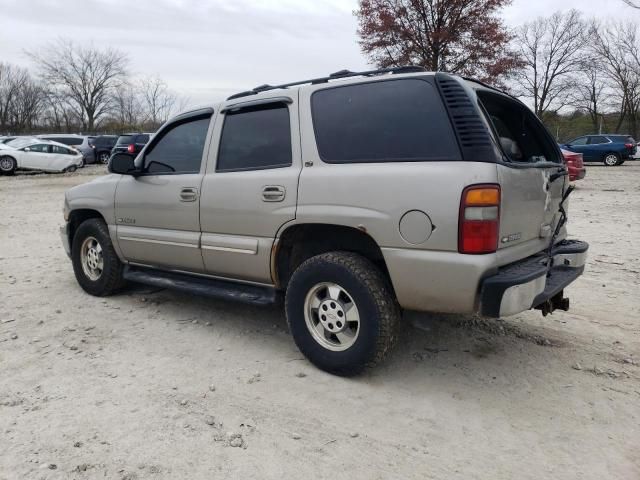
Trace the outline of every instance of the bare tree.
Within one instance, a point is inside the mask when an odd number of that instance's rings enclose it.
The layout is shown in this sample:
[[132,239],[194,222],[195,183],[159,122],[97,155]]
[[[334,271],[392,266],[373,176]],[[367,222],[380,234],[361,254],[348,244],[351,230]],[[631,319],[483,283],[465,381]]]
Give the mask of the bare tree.
[[175,107],[178,101],[177,95],[169,89],[167,84],[160,77],[147,77],[140,80],[139,85],[142,102],[147,116],[146,123],[150,124],[150,128],[157,128],[169,118]]
[[583,61],[580,71],[574,78],[574,87],[572,90],[568,104],[576,109],[589,115],[592,123],[593,131],[597,131],[599,123],[602,119],[604,114],[611,105],[609,100],[611,93],[606,75],[601,61],[595,56],[587,55],[588,58]]
[[44,82],[56,87],[73,102],[77,105],[82,112],[83,128],[90,132],[94,131],[98,122],[108,111],[110,97],[112,92],[124,80],[128,61],[126,55],[119,51],[112,49],[101,50],[91,47],[78,46],[69,40],[61,39],[38,52],[30,52],[29,56],[38,66]]
[[115,122],[120,129],[138,129],[144,121],[145,114],[144,109],[139,91],[132,84],[126,83],[118,86],[114,91],[112,98],[111,106],[112,122]]
[[19,133],[31,128],[37,123],[39,115],[43,107],[44,91],[40,84],[34,80],[28,70],[8,64],[0,64],[0,131],[6,132]]
[[605,24],[593,23],[589,31],[595,55],[602,60],[603,71],[609,79],[613,88],[612,98],[617,99],[620,115],[615,131],[619,132],[626,118],[634,136],[638,134],[638,115],[640,107],[640,64],[638,52],[638,26],[632,22],[626,23],[613,23]]
[[516,94],[532,100],[535,113],[540,117],[551,108],[558,109],[567,104],[567,94],[573,85],[571,77],[581,66],[580,53],[584,45],[583,29],[584,24],[578,11],[572,10],[566,13],[557,12],[549,17],[541,17],[520,27],[517,32],[515,41],[525,65],[516,77]]

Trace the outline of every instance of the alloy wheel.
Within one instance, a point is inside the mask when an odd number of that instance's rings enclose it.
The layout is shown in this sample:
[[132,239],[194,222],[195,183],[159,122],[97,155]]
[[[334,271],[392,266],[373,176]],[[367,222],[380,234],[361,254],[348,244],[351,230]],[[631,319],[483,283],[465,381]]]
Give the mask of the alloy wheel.
[[83,241],[80,252],[82,268],[85,275],[92,281],[96,281],[101,277],[104,267],[104,261],[102,251],[102,247],[95,237],[89,236]]
[[305,299],[304,306],[305,323],[309,331],[317,342],[326,349],[333,351],[344,351],[354,344],[360,331],[360,315],[352,296],[343,287],[331,282],[324,282],[316,285],[309,291]]

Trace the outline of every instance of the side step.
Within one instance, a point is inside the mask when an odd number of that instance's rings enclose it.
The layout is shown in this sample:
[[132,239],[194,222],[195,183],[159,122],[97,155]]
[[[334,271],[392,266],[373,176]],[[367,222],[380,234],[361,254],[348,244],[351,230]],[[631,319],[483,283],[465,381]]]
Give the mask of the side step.
[[269,305],[280,303],[281,299],[280,292],[273,288],[227,281],[179,273],[139,267],[125,266],[123,276],[126,280],[162,288],[172,289],[194,294],[258,305]]

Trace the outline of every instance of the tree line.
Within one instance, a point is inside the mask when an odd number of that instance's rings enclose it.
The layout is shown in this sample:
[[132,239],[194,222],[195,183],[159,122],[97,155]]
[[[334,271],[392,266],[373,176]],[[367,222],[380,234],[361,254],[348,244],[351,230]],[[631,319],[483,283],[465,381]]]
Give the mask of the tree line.
[[153,76],[133,78],[128,71],[129,59],[123,52],[113,49],[100,49],[90,46],[81,46],[68,40],[61,39],[37,51],[27,52],[34,65],[34,71],[7,63],[0,62],[0,134],[54,133],[121,133],[128,130],[154,131],[174,113],[184,108],[187,99],[172,91],[162,78]]
[[[379,67],[397,66],[406,64],[419,65],[433,71],[439,70],[475,78],[506,90],[527,103],[560,140],[567,140],[570,136],[601,131],[627,133],[638,139],[640,107],[640,37],[638,23],[631,20],[614,22],[585,18],[576,10],[556,13],[530,21],[514,29],[507,28],[500,16],[501,9],[510,4],[512,0],[360,0],[358,9],[354,12],[358,19],[361,50]],[[631,6],[639,8],[635,0],[622,0]]]

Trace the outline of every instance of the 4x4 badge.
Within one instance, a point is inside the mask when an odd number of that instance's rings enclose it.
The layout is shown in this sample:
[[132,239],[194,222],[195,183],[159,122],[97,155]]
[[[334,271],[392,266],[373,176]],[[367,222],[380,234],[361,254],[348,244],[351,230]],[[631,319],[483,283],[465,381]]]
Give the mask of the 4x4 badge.
[[132,218],[117,218],[117,223],[130,224],[135,224],[136,222],[136,220]]

